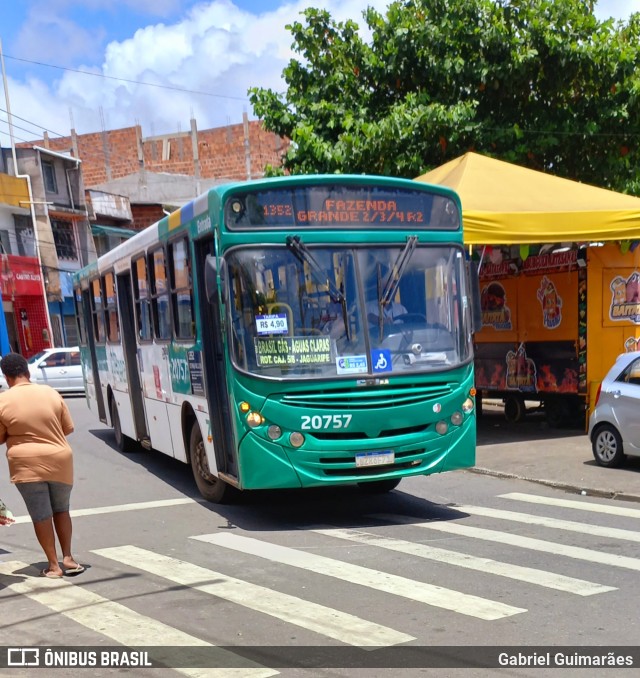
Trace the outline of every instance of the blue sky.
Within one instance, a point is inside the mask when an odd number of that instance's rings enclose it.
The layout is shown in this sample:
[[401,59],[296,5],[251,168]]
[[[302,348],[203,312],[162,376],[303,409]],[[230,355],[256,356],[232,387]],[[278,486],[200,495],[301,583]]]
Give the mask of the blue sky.
[[[362,25],[362,11],[369,5],[383,12],[390,0],[0,0],[0,29],[16,142],[41,137],[45,128],[52,136],[68,134],[72,125],[80,134],[141,124],[145,135],[189,129],[191,116],[201,129],[242,121],[243,111],[253,118],[246,92],[251,85],[283,89],[281,73],[290,56],[291,35],[283,26],[299,17],[299,12],[307,6],[326,7],[335,19],[352,18]],[[632,11],[640,11],[640,0],[598,0],[596,14],[601,18],[613,17],[627,20]],[[5,95],[0,81],[0,144],[8,145]],[[164,87],[152,87],[139,82],[154,83]],[[94,77],[76,71],[91,71]]]

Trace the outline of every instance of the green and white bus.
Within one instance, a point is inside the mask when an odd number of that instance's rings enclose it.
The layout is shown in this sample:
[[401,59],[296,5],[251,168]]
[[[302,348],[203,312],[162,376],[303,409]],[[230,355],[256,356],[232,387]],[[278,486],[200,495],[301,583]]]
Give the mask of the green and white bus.
[[477,288],[463,246],[460,202],[454,191],[409,180],[370,176],[320,175],[269,179],[218,186],[133,237],[76,274],[74,281],[88,404],[113,429],[120,450],[154,449],[191,465],[198,489],[207,500],[221,503],[236,488],[244,490],[354,484],[371,493],[392,490],[404,476],[423,475],[472,466],[475,461],[475,399],[472,344]]

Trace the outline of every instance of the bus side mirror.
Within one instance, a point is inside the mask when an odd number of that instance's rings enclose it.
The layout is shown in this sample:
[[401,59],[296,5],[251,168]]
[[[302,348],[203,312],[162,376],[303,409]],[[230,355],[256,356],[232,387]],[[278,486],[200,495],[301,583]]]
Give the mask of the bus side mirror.
[[215,256],[211,255],[207,255],[205,262],[204,278],[205,288],[205,292],[207,300],[210,304],[214,301],[218,291],[217,272],[218,274]]
[[482,326],[481,296],[480,289],[479,274],[477,262],[469,261],[467,264],[467,270],[471,294],[472,318],[472,332],[475,333],[481,330]]

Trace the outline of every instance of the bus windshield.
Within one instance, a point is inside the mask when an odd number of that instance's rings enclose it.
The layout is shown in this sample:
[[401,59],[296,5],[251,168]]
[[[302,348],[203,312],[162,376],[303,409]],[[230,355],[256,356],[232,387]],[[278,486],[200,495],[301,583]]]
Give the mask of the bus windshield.
[[458,366],[471,360],[471,330],[469,293],[466,288],[464,252],[459,246],[418,246],[414,237],[399,246],[344,247],[340,246],[307,246],[297,235],[282,246],[234,248],[227,256],[228,303],[231,355],[235,366],[243,371],[263,377],[296,379],[397,375],[443,370]]

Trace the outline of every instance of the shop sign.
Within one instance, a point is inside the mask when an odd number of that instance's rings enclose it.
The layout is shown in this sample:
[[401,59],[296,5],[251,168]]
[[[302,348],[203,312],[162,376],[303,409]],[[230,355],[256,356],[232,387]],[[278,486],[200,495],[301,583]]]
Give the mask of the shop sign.
[[611,294],[612,293],[609,311],[609,319],[613,321],[629,321],[635,324],[640,324],[640,272],[634,271],[626,279],[618,274],[610,283]]
[[507,371],[506,376],[506,385],[508,389],[516,389],[523,392],[536,392],[537,388],[537,383],[536,366],[533,360],[527,357],[526,350],[522,344],[516,351],[509,351],[506,356]]
[[492,327],[496,330],[512,330],[511,312],[506,303],[507,299],[506,291],[503,285],[498,282],[493,282],[483,287],[481,294],[481,304],[482,322],[483,326],[488,326]]
[[542,307],[543,319],[543,324],[546,329],[555,329],[561,324],[562,318],[562,299],[559,294],[553,281],[545,275],[541,279],[539,288],[536,294],[539,301]]
[[42,281],[39,263],[37,258],[27,257],[22,257],[14,255],[6,255],[2,257],[2,264],[0,274],[0,284],[3,297],[8,298],[15,296],[42,296],[43,292],[42,287]]
[[552,272],[556,272],[575,267],[577,260],[577,250],[570,250],[568,251],[543,254],[530,256],[525,259],[522,265],[522,270],[526,273],[532,273],[536,274],[548,271]]

